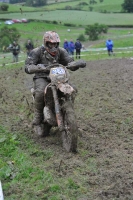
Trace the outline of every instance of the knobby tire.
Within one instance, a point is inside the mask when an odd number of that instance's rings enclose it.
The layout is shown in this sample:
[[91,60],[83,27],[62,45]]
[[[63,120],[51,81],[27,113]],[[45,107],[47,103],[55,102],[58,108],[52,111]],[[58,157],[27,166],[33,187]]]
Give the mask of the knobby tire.
[[77,148],[78,134],[78,129],[77,125],[76,118],[74,111],[73,106],[71,101],[67,101],[69,102],[65,102],[63,106],[63,120],[65,128],[64,132],[63,130],[62,133],[62,138],[63,146],[66,150],[68,152],[77,152]]

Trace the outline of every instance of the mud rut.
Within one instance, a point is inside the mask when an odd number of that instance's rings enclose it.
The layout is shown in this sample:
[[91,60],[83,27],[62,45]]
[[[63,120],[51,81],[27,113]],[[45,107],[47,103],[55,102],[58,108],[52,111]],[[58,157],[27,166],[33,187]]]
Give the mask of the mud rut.
[[[0,124],[6,127],[13,132],[24,134],[30,139],[40,144],[41,148],[49,148],[54,150],[55,154],[53,160],[51,160],[51,167],[56,167],[62,159],[66,168],[67,166],[67,173],[62,167],[62,176],[69,176],[77,166],[81,168],[80,176],[81,185],[82,185],[82,178],[86,180],[83,183],[86,188],[88,188],[89,193],[84,196],[83,200],[101,200],[108,199],[133,200],[133,61],[129,59],[108,59],[110,60],[88,62],[86,69],[81,69],[75,72],[71,72],[71,79],[78,89],[78,94],[75,103],[75,109],[77,117],[78,126],[80,130],[78,149],[80,151],[76,154],[66,153],[62,148],[58,138],[59,134],[53,134],[49,137],[42,139],[34,135],[30,123],[32,120],[32,100],[30,92],[30,88],[32,87],[32,76],[25,74],[23,67],[10,70],[8,67],[4,67],[1,71],[0,78],[1,91],[0,92]],[[90,170],[87,167],[87,161],[90,157],[94,162],[94,169]],[[87,195],[91,193],[91,197]]]

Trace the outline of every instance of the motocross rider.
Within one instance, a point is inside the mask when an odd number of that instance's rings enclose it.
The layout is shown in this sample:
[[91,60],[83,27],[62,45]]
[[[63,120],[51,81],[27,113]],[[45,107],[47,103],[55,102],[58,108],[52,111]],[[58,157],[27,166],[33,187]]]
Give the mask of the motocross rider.
[[48,135],[51,127],[45,121],[44,123],[43,114],[43,109],[45,105],[44,98],[44,89],[49,83],[49,79],[48,81],[47,77],[50,71],[49,67],[48,67],[50,64],[57,63],[61,64],[65,66],[69,66],[69,69],[73,71],[77,70],[80,66],[82,68],[86,66],[86,62],[82,60],[79,60],[75,62],[72,57],[70,57],[67,51],[63,48],[59,47],[60,41],[59,35],[56,32],[52,31],[48,31],[44,33],[43,40],[43,45],[40,47],[33,49],[30,53],[28,57],[25,62],[25,72],[28,74],[36,74],[33,78],[34,84],[34,92],[35,90],[34,97],[34,118],[32,123],[35,129],[35,131],[38,135],[43,136],[44,136]]

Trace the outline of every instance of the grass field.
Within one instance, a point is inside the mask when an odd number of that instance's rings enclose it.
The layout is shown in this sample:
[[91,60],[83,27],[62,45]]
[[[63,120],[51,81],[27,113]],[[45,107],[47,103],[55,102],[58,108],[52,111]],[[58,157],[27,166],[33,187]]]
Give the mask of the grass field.
[[[15,27],[20,31],[21,35],[20,41],[19,42],[23,50],[23,48],[25,43],[29,38],[33,40],[34,44],[35,47],[40,46],[42,44],[43,40],[42,40],[44,32],[48,30],[50,30],[57,31],[60,36],[61,42],[61,46],[63,46],[64,39],[67,38],[69,41],[71,38],[75,41],[77,37],[81,34],[84,34],[85,31],[84,28],[71,27],[69,33],[67,30],[69,27],[61,25],[51,24],[46,23],[42,22],[31,22],[29,23],[24,23],[26,24],[20,23],[10,25],[12,26],[8,25],[5,26],[11,27]],[[0,26],[0,28],[4,27],[5,25],[6,24],[2,23]]]
[[[112,1],[108,0],[104,0],[101,4],[99,0],[97,0],[97,3],[95,4],[89,4],[89,2],[88,0],[80,1],[82,0],[76,1],[68,1],[64,0],[64,1],[61,0],[56,2],[54,1],[50,1],[48,0],[48,5],[41,7],[36,8],[24,6],[17,4],[15,6],[11,4],[9,4],[9,8],[8,11],[11,12],[18,12],[20,11],[20,7],[24,12],[30,11],[49,10],[54,10],[63,9],[67,6],[70,6],[75,9],[76,8],[81,8],[79,9],[87,11],[91,8],[88,7],[93,7],[93,11],[100,12],[105,12],[103,11],[112,12],[120,12],[122,9],[121,4],[125,1],[123,0],[119,0],[115,1],[115,0]],[[85,2],[89,5],[83,6],[79,6],[80,2],[81,3],[84,2]],[[1,6],[1,2],[0,4]]]
[[[34,8],[32,7],[28,7],[20,5],[9,5],[9,12],[4,14],[0,14],[0,18],[3,19],[11,19],[15,18],[19,19],[23,18],[32,19],[43,20],[56,21],[60,24],[69,23],[74,24],[78,26],[81,25],[83,26],[96,23],[102,23],[108,25],[132,25],[132,14],[124,13],[115,13],[115,14],[112,12],[120,12],[122,9],[121,5],[123,2],[123,0],[111,1],[111,2],[108,0],[104,0],[101,4],[98,0],[96,4],[92,5],[87,2],[89,1],[85,0],[84,2],[88,3],[88,5],[86,6],[80,6],[80,7],[82,11],[74,10],[58,10],[60,9],[64,9],[66,5],[67,6],[69,5],[73,7],[77,6],[82,1],[78,1],[64,2],[59,2],[52,4],[47,5],[43,7]],[[90,6],[94,8],[92,12],[88,12]],[[110,13],[101,13],[99,12],[103,12],[106,11]],[[22,9],[22,13],[21,11],[20,9]]]
[[[107,59],[122,58],[126,58],[126,57],[128,58],[133,57],[133,46],[132,48],[126,49],[120,49],[114,48],[114,50],[115,56],[113,56],[109,57],[106,50],[101,50],[97,48],[89,48],[88,51],[83,52],[82,50],[81,55],[81,59],[83,59],[87,61],[92,60],[103,60]],[[0,57],[0,69],[4,68],[8,69],[13,66],[17,66],[18,64],[14,63],[12,63],[12,54],[10,53],[6,53],[2,54],[1,52]],[[20,65],[24,66],[25,60],[27,56],[26,57],[26,52],[22,52],[19,54],[19,65]],[[75,60],[77,59],[75,58],[74,58]]]
[[[42,38],[45,31],[50,30],[54,30],[58,32],[60,36],[61,40],[60,46],[62,47],[63,45],[64,39],[67,38],[68,40],[73,39],[74,43],[75,42],[77,37],[81,34],[85,34],[85,29],[80,27],[71,27],[70,32],[67,31],[68,27],[61,25],[51,24],[40,22],[29,22],[31,23],[19,24],[14,24],[10,26],[6,25],[9,27],[15,27],[19,30],[21,34],[21,39],[20,37],[19,43],[21,47],[21,53],[19,59],[20,62],[25,60],[26,58],[26,51],[24,47],[25,43],[28,39],[30,39],[34,42],[34,47],[42,46],[41,45],[43,42]],[[89,51],[83,52],[82,53],[82,58],[86,60],[112,59],[112,56],[110,59],[108,56],[106,50],[102,51],[98,48],[105,48],[105,42],[108,37],[110,37],[114,42],[115,53],[115,57],[132,57],[132,48],[123,49],[119,49],[119,48],[128,47],[132,47],[132,43],[131,43],[133,35],[133,30],[131,29],[117,29],[111,28],[108,30],[108,34],[101,35],[100,40],[96,41],[93,45],[93,42],[87,40],[87,41],[83,42],[83,43],[88,50]],[[0,65],[3,66],[8,63],[12,63],[12,56],[11,52],[6,54],[1,54],[0,57]],[[2,22],[0,28],[1,28],[5,26]],[[6,66],[9,67],[9,65]]]
[[124,13],[115,13],[117,14],[109,13],[105,13],[107,14],[94,12],[76,11],[69,11],[63,10],[65,11],[59,10],[55,10],[57,11],[50,11],[38,12],[34,12],[28,13],[26,12],[22,14],[20,13],[16,13],[0,14],[0,18],[7,19],[11,19],[15,18],[19,19],[23,18],[32,19],[43,20],[56,21],[63,24],[65,23],[69,23],[77,25],[81,25],[83,26],[96,23],[100,23],[108,25],[132,25],[132,14]]
[[[93,11],[104,12],[106,10],[108,12],[120,12],[122,9],[121,4],[125,1],[123,0],[119,0],[115,1],[115,0],[112,1],[108,0],[104,0],[101,4],[99,0],[95,1],[98,3],[94,4],[89,4],[89,1],[87,0],[81,1],[81,0],[79,1],[71,1],[71,3],[67,2],[61,3],[56,3],[52,5],[45,6],[44,8],[48,10],[62,9],[66,7],[67,6],[71,6],[73,8],[80,8],[82,10],[87,10],[88,12],[89,8],[89,7],[93,7]],[[83,6],[79,6],[80,2],[81,3],[84,2],[85,2],[89,5]]]
[[[42,22],[31,22],[29,23],[24,23],[26,24],[20,23],[14,24],[10,26],[11,25],[6,25],[7,26],[10,28],[11,27],[15,27],[20,31],[21,35],[20,41],[19,42],[21,46],[22,50],[24,50],[23,48],[25,43],[27,40],[28,39],[32,39],[34,43],[35,48],[36,47],[41,45],[43,41],[42,40],[43,35],[45,31],[49,30],[53,30],[58,32],[60,36],[61,40],[60,46],[63,46],[64,39],[67,38],[68,40],[73,39],[73,41],[76,41],[76,38],[78,38],[80,34],[85,34],[85,28],[83,27],[69,27],[57,24],[50,24]],[[97,48],[100,47],[105,47],[105,40],[109,37],[113,39],[116,48],[123,47],[128,47],[132,46],[131,39],[132,41],[133,33],[133,29],[128,28],[126,29],[120,29],[109,28],[108,33],[100,36],[100,42],[98,39],[95,45],[93,47]],[[87,43],[88,41],[88,36],[84,36],[86,37],[86,41],[82,43]],[[4,23],[3,22],[0,26],[0,28],[4,27],[5,25]],[[70,32],[66,31],[70,28]],[[85,45],[86,47],[88,46],[86,45]]]

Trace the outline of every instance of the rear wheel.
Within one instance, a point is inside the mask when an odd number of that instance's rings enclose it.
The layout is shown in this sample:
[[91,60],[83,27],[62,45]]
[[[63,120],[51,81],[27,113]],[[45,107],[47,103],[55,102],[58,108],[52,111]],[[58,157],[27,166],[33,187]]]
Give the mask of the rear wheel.
[[62,131],[62,136],[63,146],[66,150],[68,152],[72,151],[73,152],[77,152],[77,147],[78,133],[78,129],[77,125],[76,118],[73,108],[72,102],[70,101],[66,102],[65,102],[63,106],[63,121],[65,129],[66,130]]

